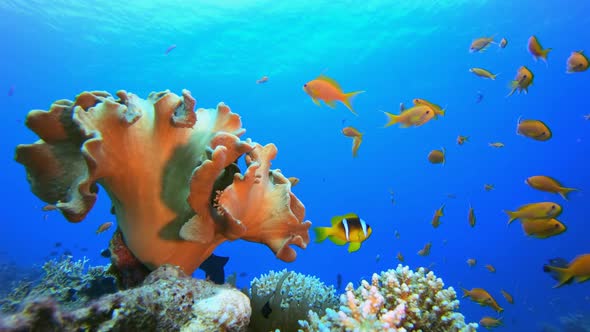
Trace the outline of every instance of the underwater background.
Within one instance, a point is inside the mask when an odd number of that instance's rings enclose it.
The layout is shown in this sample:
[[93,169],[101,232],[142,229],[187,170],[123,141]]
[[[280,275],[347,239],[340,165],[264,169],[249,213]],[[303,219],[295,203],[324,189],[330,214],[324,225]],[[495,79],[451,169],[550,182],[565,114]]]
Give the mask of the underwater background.
[[[583,117],[590,112],[590,73],[565,74],[566,60],[572,51],[590,50],[590,1],[506,1],[460,0],[346,1],[126,1],[0,1],[0,75],[1,189],[4,205],[0,235],[0,264],[16,263],[26,269],[67,250],[77,259],[87,256],[92,266],[109,262],[100,255],[115,228],[95,235],[98,225],[113,220],[107,195],[102,194],[84,222],[68,223],[60,213],[40,210],[45,204],[31,193],[24,168],[14,161],[15,146],[38,139],[24,124],[25,115],[32,109],[47,109],[55,99],[71,99],[85,90],[130,91],[144,98],[152,91],[190,89],[199,107],[212,108],[222,100],[240,115],[248,136],[263,144],[274,142],[280,151],[272,166],[301,180],[292,190],[306,206],[306,218],[316,226],[329,226],[331,217],[355,212],[374,230],[358,252],[348,253],[346,246],[312,242],[291,264],[277,260],[267,247],[243,241],[227,242],[216,249],[215,254],[230,257],[225,273],[239,273],[237,287],[244,287],[259,274],[285,268],[318,277],[327,284],[335,284],[338,273],[345,284],[397,266],[396,253],[401,252],[410,268],[429,267],[461,296],[460,288],[485,287],[504,306],[502,331],[539,331],[544,323],[558,325],[559,317],[575,313],[590,315],[590,283],[552,288],[557,282],[541,270],[550,258],[562,257],[569,261],[579,254],[588,253],[590,122]],[[564,206],[560,219],[567,227],[567,232],[544,240],[526,236],[517,222],[507,227],[506,211],[536,201],[554,201]],[[301,87],[322,73],[338,81],[345,91],[366,90],[352,101],[358,117],[339,104],[334,108],[316,106]],[[413,98],[425,98],[446,108],[446,115],[418,128],[387,127],[384,112],[398,113],[400,102],[410,105]],[[565,186],[579,188],[565,201],[560,196],[531,189],[523,180],[532,175],[550,175],[560,180]],[[516,134],[516,124],[519,117],[543,120],[553,132],[553,139],[541,143]],[[505,95],[518,67],[525,65],[536,75],[528,94]],[[469,323],[485,316],[500,317],[490,309],[463,298],[460,309]],[[528,54],[525,42],[535,34],[544,46],[553,48],[547,65]],[[492,44],[484,53],[469,53],[472,40],[486,36],[509,40],[506,49]],[[351,139],[340,133],[344,126],[356,127],[365,135],[356,159],[351,155]],[[426,158],[429,150],[446,148],[446,164],[433,166]],[[482,67],[500,74],[496,80],[485,80],[467,71],[473,67]],[[436,230],[430,224],[434,211],[445,203],[445,214]],[[478,225],[470,227],[466,217],[470,204],[475,210]],[[503,288],[514,296],[515,304],[507,304],[499,292]],[[428,242],[432,242],[431,254],[424,257],[416,253]],[[469,141],[460,146],[456,142],[457,135],[469,135]],[[504,142],[502,150],[489,147],[488,142]],[[477,258],[477,265],[469,268],[466,259]],[[498,270],[491,274],[483,265],[491,264]],[[255,84],[263,75],[269,78],[266,84]],[[488,192],[483,189],[486,182],[496,187]]]

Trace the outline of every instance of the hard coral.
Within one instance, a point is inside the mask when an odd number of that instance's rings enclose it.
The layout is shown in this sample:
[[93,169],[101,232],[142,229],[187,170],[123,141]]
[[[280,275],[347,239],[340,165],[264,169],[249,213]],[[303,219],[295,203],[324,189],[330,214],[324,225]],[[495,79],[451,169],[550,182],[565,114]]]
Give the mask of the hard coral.
[[239,291],[227,286],[216,285],[210,282],[191,278],[175,266],[163,265],[151,273],[140,287],[104,296],[80,308],[67,310],[49,298],[39,298],[27,303],[23,311],[13,315],[0,318],[0,331],[113,331],[201,331],[206,332],[229,331],[245,331],[248,324],[251,311],[248,297]]
[[[16,160],[25,166],[32,191],[45,202],[55,204],[70,222],[82,221],[95,203],[99,184],[106,190],[112,201],[118,224],[127,245],[135,256],[150,269],[168,263],[181,266],[186,273],[191,273],[225,240],[243,239],[266,244],[283,261],[293,261],[297,255],[290,244],[305,248],[308,243],[310,222],[304,220],[305,207],[290,191],[290,182],[278,171],[270,170],[270,163],[278,151],[273,144],[264,146],[238,138],[246,131],[241,126],[241,118],[221,102],[216,109],[194,109],[196,102],[186,89],[181,97],[167,91],[149,94],[147,101],[124,91],[117,92],[118,100],[105,92],[85,92],[77,96],[76,101],[60,100],[54,103],[48,112],[35,110],[28,113],[26,125],[42,138],[34,144],[19,145],[16,150]],[[236,160],[246,155],[248,169],[241,176]]]
[[251,281],[250,297],[252,309],[249,331],[273,331],[278,328],[281,332],[298,331],[298,321],[306,318],[309,310],[323,313],[326,308],[337,307],[338,299],[332,286],[328,287],[316,277],[285,270],[279,271],[271,271]]
[[398,265],[397,269],[383,272],[379,275],[374,274],[370,283],[363,280],[361,286],[355,290],[350,282],[346,288],[346,293],[341,296],[341,306],[338,312],[331,309],[326,309],[326,315],[320,318],[317,313],[310,311],[309,321],[300,321],[304,331],[446,331],[475,331],[479,324],[474,323],[465,324],[463,315],[455,311],[460,304],[452,287],[445,289],[444,283],[431,272],[425,275],[423,267],[415,272],[406,267]]

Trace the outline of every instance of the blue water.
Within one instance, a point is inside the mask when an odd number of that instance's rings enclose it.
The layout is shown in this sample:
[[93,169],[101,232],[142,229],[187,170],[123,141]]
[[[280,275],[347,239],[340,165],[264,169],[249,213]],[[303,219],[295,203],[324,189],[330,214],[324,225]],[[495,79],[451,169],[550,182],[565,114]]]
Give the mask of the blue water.
[[[71,99],[84,90],[127,90],[145,98],[152,91],[190,89],[201,107],[210,108],[223,101],[242,117],[247,136],[262,144],[275,143],[280,151],[272,166],[302,180],[293,190],[306,206],[306,217],[316,226],[327,226],[331,217],[354,211],[371,225],[374,234],[353,254],[327,241],[299,251],[296,263],[279,262],[265,246],[239,241],[222,244],[215,253],[231,257],[225,270],[248,273],[238,280],[238,287],[246,286],[249,279],[271,269],[287,268],[319,277],[327,283],[334,283],[339,272],[347,283],[396,266],[395,254],[401,250],[409,267],[430,266],[450,287],[486,287],[505,309],[503,331],[538,331],[542,322],[557,323],[560,316],[576,312],[590,313],[590,282],[553,289],[554,281],[542,272],[542,265],[551,257],[571,258],[588,251],[590,123],[582,117],[590,112],[590,73],[565,74],[565,61],[572,51],[590,49],[590,1],[483,1],[323,1],[194,1],[128,1],[122,6],[119,1],[30,1],[3,0],[0,4],[0,76],[1,188],[4,205],[0,235],[0,259],[25,265],[41,264],[59,241],[77,257],[88,256],[95,265],[109,262],[98,254],[106,247],[113,229],[96,236],[97,226],[111,219],[109,201],[103,190],[87,219],[77,224],[68,223],[59,213],[41,212],[44,203],[31,194],[23,167],[13,161],[16,144],[33,142],[38,138],[22,124],[30,109],[47,109],[55,99]],[[560,220],[569,228],[564,234],[543,240],[526,237],[516,222],[508,228],[503,210],[538,201],[555,201],[565,208]],[[338,81],[345,91],[367,90],[353,100],[358,118],[340,104],[334,109],[316,106],[300,87],[323,72]],[[414,97],[425,98],[446,107],[447,115],[418,128],[382,127],[387,122],[382,110],[397,113],[400,101],[409,104]],[[566,201],[556,195],[535,191],[523,183],[531,175],[552,175],[568,186],[581,188]],[[543,120],[553,131],[553,139],[540,143],[515,134],[518,117]],[[528,93],[507,98],[508,84],[522,64],[536,75]],[[530,35],[537,35],[543,46],[553,48],[547,64],[535,62],[525,47]],[[468,53],[472,39],[492,35],[510,42],[504,50],[492,45],[485,53]],[[496,316],[492,310],[463,299],[460,309],[469,321],[477,321],[484,315]],[[357,159],[351,156],[351,140],[339,131],[350,124],[365,134]],[[448,153],[445,166],[428,164],[428,151],[444,147]],[[483,67],[500,74],[496,81],[485,80],[467,72],[470,67]],[[446,206],[441,226],[434,230],[430,224],[434,211],[444,202]],[[475,209],[478,224],[472,230],[466,219],[470,203]],[[431,255],[422,258],[415,253],[428,241],[432,241]],[[506,303],[499,292],[502,287],[514,295],[515,305]],[[458,134],[471,136],[461,147],[455,141]],[[503,150],[487,147],[494,140],[505,143]],[[477,258],[477,267],[468,268],[466,258]],[[493,275],[482,266],[489,263],[498,269]],[[269,83],[257,85],[255,81],[268,74]],[[485,182],[496,185],[490,193],[483,190]],[[478,91],[484,95],[482,103],[475,103]],[[163,54],[171,44],[178,46],[167,55]],[[394,191],[395,203],[391,204],[390,191]]]

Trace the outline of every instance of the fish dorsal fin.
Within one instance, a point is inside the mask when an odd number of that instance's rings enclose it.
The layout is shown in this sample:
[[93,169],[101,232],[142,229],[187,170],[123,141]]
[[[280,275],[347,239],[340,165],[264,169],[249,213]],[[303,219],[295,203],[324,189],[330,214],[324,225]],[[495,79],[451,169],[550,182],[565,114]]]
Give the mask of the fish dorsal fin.
[[342,91],[342,90],[339,84],[333,79],[326,76],[322,74],[316,78],[319,80],[327,82],[331,85],[335,87],[339,90]]
[[359,219],[358,215],[354,213],[348,213],[342,216],[343,219],[351,219],[355,218]]
[[342,216],[335,216],[331,218],[331,225],[333,226],[339,223],[344,217]]

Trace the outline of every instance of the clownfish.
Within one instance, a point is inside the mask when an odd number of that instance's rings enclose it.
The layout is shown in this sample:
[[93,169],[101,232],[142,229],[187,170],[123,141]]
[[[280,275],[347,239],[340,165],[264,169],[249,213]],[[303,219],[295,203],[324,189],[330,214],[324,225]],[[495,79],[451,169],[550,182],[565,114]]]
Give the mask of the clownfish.
[[372,230],[370,226],[362,219],[354,213],[349,213],[342,216],[336,216],[331,219],[331,227],[315,227],[314,229],[316,236],[316,242],[321,243],[327,238],[337,245],[344,245],[349,242],[348,252],[354,252],[360,249],[361,243],[371,236]]

